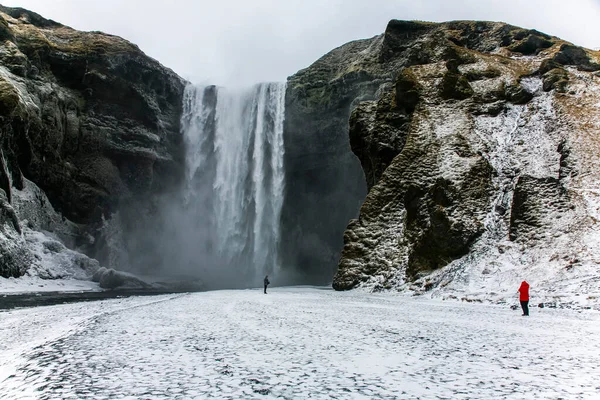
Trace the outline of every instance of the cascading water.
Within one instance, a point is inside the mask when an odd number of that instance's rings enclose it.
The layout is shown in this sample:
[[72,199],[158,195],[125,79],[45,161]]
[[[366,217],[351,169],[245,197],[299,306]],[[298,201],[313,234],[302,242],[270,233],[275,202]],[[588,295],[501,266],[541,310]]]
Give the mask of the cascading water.
[[[186,157],[187,171],[186,212],[197,232],[210,232],[197,236],[198,262],[209,264],[204,267],[235,270],[243,277],[254,279],[279,269],[278,249],[280,233],[280,216],[283,199],[284,181],[283,156],[284,151],[283,134],[285,84],[266,83],[257,85],[248,90],[233,90],[211,86],[205,87],[190,86],[186,88],[182,126],[188,150]],[[193,228],[191,232],[193,244],[195,232]]]

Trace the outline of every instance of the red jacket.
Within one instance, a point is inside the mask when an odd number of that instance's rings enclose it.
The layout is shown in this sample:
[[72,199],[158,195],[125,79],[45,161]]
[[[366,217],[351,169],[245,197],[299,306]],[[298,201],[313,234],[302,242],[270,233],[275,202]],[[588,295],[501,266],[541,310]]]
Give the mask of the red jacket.
[[519,289],[518,290],[520,293],[520,301],[528,301],[529,299],[529,284],[525,281],[523,281]]

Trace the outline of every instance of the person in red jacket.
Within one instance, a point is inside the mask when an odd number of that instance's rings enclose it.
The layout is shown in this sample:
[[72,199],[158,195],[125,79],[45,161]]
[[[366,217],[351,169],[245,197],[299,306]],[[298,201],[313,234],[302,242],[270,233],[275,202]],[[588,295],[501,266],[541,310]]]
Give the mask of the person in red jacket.
[[518,291],[520,294],[520,302],[523,312],[523,316],[529,316],[529,311],[528,307],[529,299],[529,289],[530,285],[525,281],[523,281]]

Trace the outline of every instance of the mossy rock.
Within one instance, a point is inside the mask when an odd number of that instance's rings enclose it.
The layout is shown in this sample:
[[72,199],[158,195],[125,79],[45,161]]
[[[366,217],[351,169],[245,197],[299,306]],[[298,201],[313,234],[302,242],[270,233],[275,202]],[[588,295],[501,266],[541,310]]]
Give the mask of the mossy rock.
[[543,80],[543,90],[547,92],[555,89],[559,92],[564,93],[569,81],[569,77],[567,71],[561,68],[554,68],[543,75],[542,82]]
[[7,117],[12,115],[17,107],[20,99],[17,91],[14,86],[5,80],[0,80],[0,116]]
[[3,42],[6,40],[9,40],[14,41],[14,35],[8,23],[4,18],[0,16],[0,41]]
[[7,7],[0,5],[0,11],[16,19],[20,19],[28,22],[27,23],[39,28],[47,28],[62,27],[63,25],[52,20],[47,19],[36,13],[23,8],[17,7]]
[[495,68],[489,67],[484,70],[479,70],[469,71],[464,73],[465,78],[469,81],[477,81],[487,79],[492,79],[501,76],[501,72]]
[[525,104],[529,102],[529,101],[533,99],[533,94],[526,90],[520,85],[516,84],[514,85],[507,85],[505,88],[505,98],[509,101],[514,104]]
[[421,88],[416,77],[409,70],[405,69],[399,75],[395,84],[395,99],[396,109],[404,111],[407,114],[412,114],[414,111],[420,99]]
[[454,59],[447,60],[445,65],[448,71],[450,71],[456,73],[460,73],[459,71],[459,67],[462,63],[460,60],[456,59],[452,58]]
[[494,50],[497,46],[496,40],[485,40],[496,36],[496,24],[491,22],[479,21],[451,21],[453,22],[444,23],[444,27],[448,30],[446,37],[449,41],[461,47],[479,52],[489,52]]
[[592,63],[586,51],[582,48],[574,45],[568,44],[563,44],[553,58],[557,62],[562,65],[572,65],[576,66],[580,70],[589,71],[593,71],[600,70],[600,64]]
[[476,102],[472,104],[469,110],[474,115],[485,115],[496,116],[505,110],[506,105],[506,101],[499,100],[494,102],[485,104],[481,104]]
[[508,47],[508,49],[514,52],[520,53],[524,55],[532,55],[537,54],[541,51],[550,47],[555,44],[554,42],[535,33],[530,34],[524,39]]
[[510,25],[506,25],[501,28],[501,46],[507,48],[512,51],[524,54],[537,54],[541,48],[550,48],[553,44],[553,37],[544,33],[534,30],[529,30]]
[[449,71],[445,73],[439,88],[441,97],[446,100],[451,99],[463,100],[472,96],[474,92],[466,77],[453,71]]
[[578,65],[585,64],[589,63],[589,58],[585,50],[580,47],[568,44],[563,44],[555,55],[554,60],[560,64],[565,65]]
[[470,64],[477,62],[477,58],[474,56],[473,52],[469,50],[459,46],[453,44],[449,46],[444,50],[443,59],[444,59],[451,63],[448,69],[457,72],[452,66],[456,65],[456,69],[459,65]]
[[311,88],[306,91],[306,107],[311,108],[317,107],[326,106],[330,105],[332,98],[332,94],[328,87],[318,87],[316,88]]
[[542,75],[546,74],[547,72],[556,68],[563,68],[561,67],[563,66],[553,59],[544,59],[540,65],[538,72]]

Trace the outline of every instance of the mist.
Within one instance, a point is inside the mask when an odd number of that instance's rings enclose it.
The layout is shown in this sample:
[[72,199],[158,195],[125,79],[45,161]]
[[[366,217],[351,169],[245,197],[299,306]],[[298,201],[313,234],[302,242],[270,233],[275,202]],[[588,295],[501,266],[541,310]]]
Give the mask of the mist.
[[201,280],[203,289],[240,288],[258,286],[266,274],[277,275],[279,284],[292,282],[285,277],[290,268],[283,268],[279,256],[281,210],[284,192],[283,145],[283,129],[285,84],[270,83],[237,89],[212,86],[188,85],[184,93],[182,124],[182,132],[186,150],[185,163],[185,176],[177,190],[160,197],[143,218],[136,218],[139,214],[135,208],[117,216],[116,222],[123,233],[117,242],[123,242],[122,258],[116,262],[116,267],[126,266],[130,271],[153,279],[157,277],[171,279],[181,282]]

